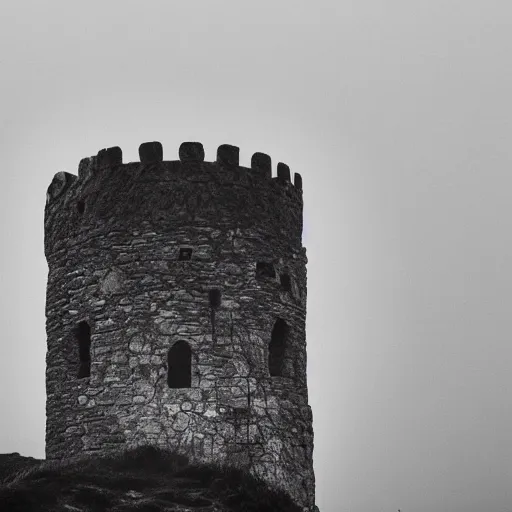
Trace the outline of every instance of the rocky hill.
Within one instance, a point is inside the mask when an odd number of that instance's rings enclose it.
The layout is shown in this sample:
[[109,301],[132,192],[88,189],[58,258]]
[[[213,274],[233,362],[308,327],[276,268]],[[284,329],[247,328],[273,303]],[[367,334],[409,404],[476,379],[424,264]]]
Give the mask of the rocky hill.
[[284,492],[269,489],[265,483],[239,470],[211,465],[189,465],[186,457],[151,447],[141,447],[115,456],[94,458],[88,457],[79,460],[57,462],[40,460],[22,456],[17,453],[0,455],[0,512],[136,512],[278,512],[301,512]]

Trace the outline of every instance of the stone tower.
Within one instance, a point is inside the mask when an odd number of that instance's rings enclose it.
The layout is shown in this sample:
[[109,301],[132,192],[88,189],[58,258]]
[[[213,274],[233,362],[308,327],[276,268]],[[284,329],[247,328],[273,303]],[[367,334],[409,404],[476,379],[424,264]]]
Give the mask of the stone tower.
[[295,173],[292,185],[288,166],[279,162],[276,177],[272,177],[270,156],[260,153],[252,155],[251,168],[239,167],[239,148],[228,145],[218,147],[216,162],[204,162],[203,145],[193,142],[182,143],[177,161],[164,161],[162,144],[150,141],[139,147],[140,162],[122,163],[121,148],[110,148],[80,162],[77,176],[62,171],[56,174],[48,189],[45,211],[45,253],[49,268],[46,302],[47,360],[46,380],[47,392],[46,457],[52,460],[115,451],[146,444],[169,448],[188,455],[191,461],[215,462],[244,467],[268,482],[287,491],[305,510],[314,510],[314,492],[312,412],[308,404],[306,369],[306,252],[301,243],[303,202],[301,176]]

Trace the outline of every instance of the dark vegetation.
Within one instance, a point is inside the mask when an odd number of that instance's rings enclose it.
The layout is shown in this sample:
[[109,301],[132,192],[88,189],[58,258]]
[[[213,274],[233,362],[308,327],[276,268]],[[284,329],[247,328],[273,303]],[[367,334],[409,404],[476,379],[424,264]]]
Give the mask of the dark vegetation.
[[237,469],[210,465],[189,465],[186,457],[151,447],[141,447],[113,456],[105,457],[87,457],[74,461],[41,461],[16,454],[0,455],[0,512],[101,512],[161,512],[227,512],[231,511],[264,512],[299,512],[300,510],[285,493],[269,489],[265,483]]

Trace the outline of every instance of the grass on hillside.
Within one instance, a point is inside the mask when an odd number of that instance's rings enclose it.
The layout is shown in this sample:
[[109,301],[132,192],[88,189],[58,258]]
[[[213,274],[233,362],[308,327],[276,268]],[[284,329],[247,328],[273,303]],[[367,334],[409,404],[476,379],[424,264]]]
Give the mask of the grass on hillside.
[[167,451],[151,447],[139,447],[114,456],[86,457],[78,461],[36,461],[30,466],[4,477],[0,487],[0,511],[4,512],[86,512],[128,512],[193,511],[299,512],[300,508],[283,492],[269,489],[265,483],[240,470],[212,465],[189,465],[186,457]]

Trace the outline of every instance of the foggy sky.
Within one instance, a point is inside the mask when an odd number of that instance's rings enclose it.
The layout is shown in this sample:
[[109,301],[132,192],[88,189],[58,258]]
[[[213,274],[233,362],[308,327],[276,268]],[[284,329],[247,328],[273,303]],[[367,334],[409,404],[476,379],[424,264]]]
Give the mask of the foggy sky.
[[2,158],[0,195],[0,308],[2,331],[0,366],[0,451],[44,458],[45,400],[45,293],[47,269],[43,248],[43,220],[46,190],[56,171],[76,172],[79,160],[109,146],[120,145],[125,162],[138,160],[138,144],[156,139],[164,145],[164,159],[176,160],[181,141],[203,142],[207,161],[214,161],[218,144],[239,145],[241,165],[249,166],[251,154],[259,150],[272,156],[273,175],[280,160],[304,179],[304,243],[309,261],[307,326],[309,395],[314,417],[316,492],[320,512],[511,512],[512,504],[511,292],[512,288],[512,143],[512,9],[510,2],[486,0],[232,1],[30,1],[4,1],[0,14],[0,147]]

